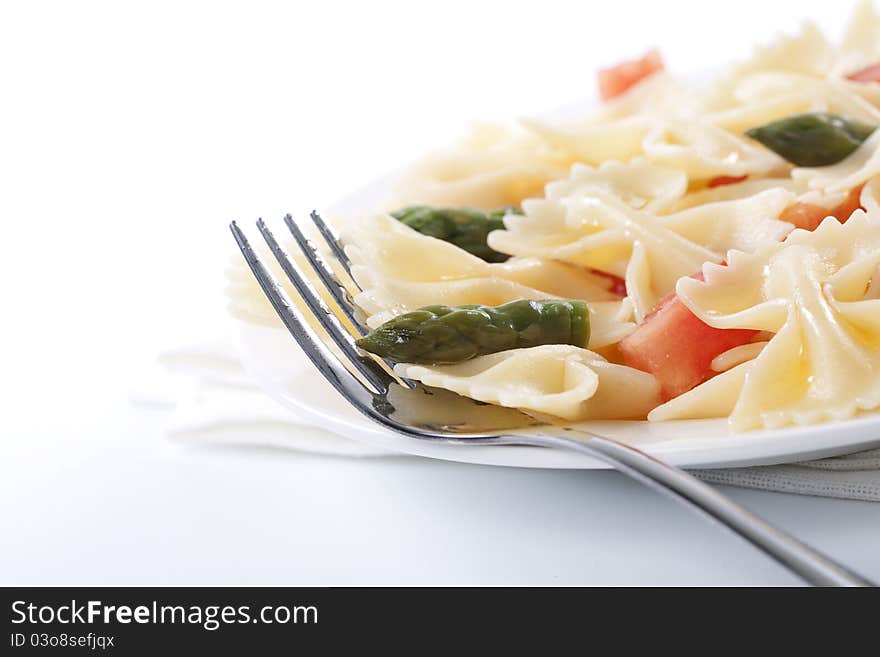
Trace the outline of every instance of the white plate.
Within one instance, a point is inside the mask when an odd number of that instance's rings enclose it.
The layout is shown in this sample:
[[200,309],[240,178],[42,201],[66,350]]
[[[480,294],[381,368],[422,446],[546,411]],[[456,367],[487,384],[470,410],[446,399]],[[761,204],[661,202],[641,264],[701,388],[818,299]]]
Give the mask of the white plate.
[[[512,446],[490,447],[434,444],[408,438],[372,424],[346,403],[318,373],[285,330],[241,323],[241,351],[244,364],[265,391],[292,411],[302,421],[343,436],[399,452],[461,462],[522,467],[597,469],[609,467],[582,455],[560,450]],[[818,425],[741,433],[730,433],[726,420],[691,420],[656,423],[641,421],[602,421],[581,423],[582,428],[634,445],[672,464],[696,468],[715,468],[787,463],[843,454],[880,446],[880,413],[872,413],[852,420]],[[390,195],[396,174],[390,174],[331,206],[325,213],[331,217],[356,217],[382,206]],[[563,119],[583,111],[583,102],[546,113],[545,119]]]

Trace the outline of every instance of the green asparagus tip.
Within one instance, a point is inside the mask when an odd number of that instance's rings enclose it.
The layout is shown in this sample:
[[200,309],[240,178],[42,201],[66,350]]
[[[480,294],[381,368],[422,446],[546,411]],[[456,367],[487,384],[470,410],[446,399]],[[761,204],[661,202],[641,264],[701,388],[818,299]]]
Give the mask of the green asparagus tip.
[[590,335],[589,308],[583,300],[517,300],[495,307],[482,305],[428,306],[392,319],[357,341],[357,345],[364,350],[395,362],[404,362],[426,364],[448,364],[460,362],[479,356],[512,349],[531,347],[546,344],[570,344],[586,348]]
[[852,154],[874,131],[877,127],[834,114],[816,112],[795,115],[748,130],[746,135],[762,144],[796,166],[807,167],[825,166],[837,163]]

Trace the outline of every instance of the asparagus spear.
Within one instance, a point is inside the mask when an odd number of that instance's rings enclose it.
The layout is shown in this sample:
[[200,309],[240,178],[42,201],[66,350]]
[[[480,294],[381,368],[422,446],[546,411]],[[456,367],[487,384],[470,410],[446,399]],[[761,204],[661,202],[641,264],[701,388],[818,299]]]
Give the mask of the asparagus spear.
[[794,115],[747,131],[747,135],[761,143],[795,165],[805,167],[816,167],[834,164],[844,159],[859,147],[877,128],[858,121],[833,114],[816,112]]
[[450,364],[505,350],[549,344],[569,344],[584,347],[588,344],[590,331],[588,306],[585,302],[577,300],[517,300],[495,307],[475,304],[455,306],[438,305],[425,307],[390,320],[356,342],[361,349],[394,361],[427,364]]
[[509,256],[493,250],[486,244],[489,231],[504,229],[503,218],[507,212],[521,213],[520,209],[513,207],[503,207],[488,212],[467,208],[434,208],[426,206],[412,206],[393,212],[392,216],[421,233],[433,237],[449,242],[488,262],[504,262]]

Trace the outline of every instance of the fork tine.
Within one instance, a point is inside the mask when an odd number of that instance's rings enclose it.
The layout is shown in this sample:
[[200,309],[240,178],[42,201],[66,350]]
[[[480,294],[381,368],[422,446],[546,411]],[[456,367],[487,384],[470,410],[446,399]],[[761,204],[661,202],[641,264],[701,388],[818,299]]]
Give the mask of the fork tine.
[[352,335],[342,325],[337,318],[325,304],[299,267],[286,254],[264,221],[260,219],[257,223],[258,228],[276,259],[306,305],[336,345],[362,376],[380,393],[386,392],[388,384],[391,378],[372,358],[361,355]]
[[[342,368],[340,361],[311,330],[302,312],[292,304],[263,264],[234,221],[230,227],[249,266],[281,319],[313,362],[341,392],[346,389],[340,378],[342,374],[334,369],[332,377],[327,374],[328,365],[335,363]],[[286,255],[262,220],[257,223],[260,231],[285,273],[315,317],[361,376],[377,393],[384,394],[393,379],[374,362],[359,355],[350,334],[342,328],[338,321],[317,297],[309,284]]]
[[[366,335],[369,331],[368,327],[358,320],[354,312],[354,304],[346,288],[319,254],[313,244],[303,233],[290,214],[284,217],[285,223],[305,256],[314,270],[325,286],[347,317],[362,335]],[[343,258],[340,262],[346,269],[350,276],[349,260],[342,250],[341,244],[323,221],[316,211],[312,211],[311,217],[327,245],[338,259]],[[417,386],[414,381],[395,375],[399,383],[408,388],[413,389]],[[394,372],[394,365],[389,360],[376,358],[384,363],[390,372]]]
[[366,393],[373,393],[348,371],[308,324],[300,310],[292,304],[274,277],[264,265],[235,221],[230,224],[230,229],[238,245],[241,252],[259,284],[286,327],[315,366],[322,374],[345,398],[350,400]]
[[313,222],[335,257],[345,270],[348,275],[351,276],[351,263],[343,248],[339,239],[334,232],[324,221],[314,209],[310,215]]
[[318,253],[314,245],[304,234],[291,215],[287,214],[283,219],[301,250],[308,260],[312,268],[347,318],[362,336],[367,334],[369,330],[355,315],[353,302],[348,291],[329,266]]

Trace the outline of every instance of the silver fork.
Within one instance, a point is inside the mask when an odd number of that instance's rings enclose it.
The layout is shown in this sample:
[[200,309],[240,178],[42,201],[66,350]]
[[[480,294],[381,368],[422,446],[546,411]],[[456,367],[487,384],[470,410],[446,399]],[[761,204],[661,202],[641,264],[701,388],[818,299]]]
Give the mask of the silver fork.
[[[394,384],[412,388],[415,383],[395,377],[390,363],[383,363],[359,351],[351,334],[324,303],[310,279],[286,253],[261,218],[256,224],[264,240],[307,308],[345,358],[346,362],[340,360],[307,321],[303,313],[288,297],[235,222],[230,227],[240,250],[265,294],[284,324],[315,366],[340,394],[365,417],[389,430],[416,440],[424,440],[460,445],[521,445],[572,450],[599,459],[626,475],[716,521],[754,545],[809,584],[819,586],[875,586],[870,582],[729,500],[713,488],[680,469],[665,463],[637,449],[603,436],[562,427],[544,426],[500,432],[458,431],[454,427],[401,421],[387,395]],[[286,215],[284,222],[321,283],[360,335],[368,330],[358,318],[349,291],[291,217]],[[350,263],[338,238],[316,212],[310,215],[329,251],[347,273],[351,273]]]

